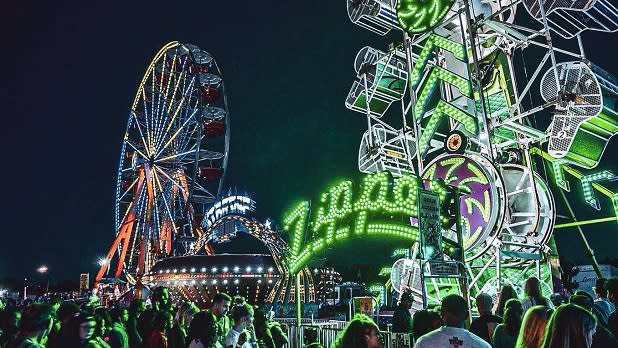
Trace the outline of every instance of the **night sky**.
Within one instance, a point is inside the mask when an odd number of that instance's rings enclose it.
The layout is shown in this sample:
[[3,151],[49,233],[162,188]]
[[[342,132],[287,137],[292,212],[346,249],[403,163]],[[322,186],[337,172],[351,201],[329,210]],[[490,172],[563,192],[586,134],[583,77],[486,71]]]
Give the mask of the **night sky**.
[[[37,266],[47,264],[52,278],[78,280],[79,272],[90,272],[92,279],[97,272],[96,259],[106,253],[115,235],[113,218],[116,172],[130,106],[146,68],[156,52],[166,43],[174,40],[195,44],[214,55],[223,71],[231,114],[231,140],[227,184],[252,195],[257,202],[259,218],[271,217],[279,221],[285,210],[300,199],[313,199],[337,178],[358,178],[356,152],[367,123],[361,114],[347,110],[344,101],[355,76],[353,61],[358,50],[367,44],[385,50],[389,42],[401,38],[398,33],[382,38],[350,23],[343,1],[202,1],[191,3],[150,1],[139,4],[131,2],[120,5],[115,2],[94,3],[26,2],[3,6],[0,23],[2,50],[0,57],[0,100],[3,121],[0,151],[4,162],[1,182],[2,210],[2,239],[0,243],[0,277],[34,277]],[[590,59],[617,76],[618,68],[610,55],[607,44],[616,40],[613,34],[585,34],[587,53]],[[616,224],[599,224],[584,229],[601,260],[615,253]],[[561,253],[568,253],[571,260],[587,263],[572,230],[564,229],[556,233]],[[613,215],[610,202],[603,200],[604,212],[596,213],[582,206],[577,209],[586,216],[604,217]],[[612,154],[605,154],[606,167],[618,172]],[[584,201],[579,194],[569,196],[575,202]]]

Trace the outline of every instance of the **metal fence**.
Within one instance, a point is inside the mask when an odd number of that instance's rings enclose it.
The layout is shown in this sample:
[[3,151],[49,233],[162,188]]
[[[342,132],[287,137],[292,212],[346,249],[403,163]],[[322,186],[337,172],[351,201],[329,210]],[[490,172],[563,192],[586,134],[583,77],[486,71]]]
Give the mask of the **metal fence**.
[[[303,348],[308,342],[304,342],[305,330],[309,328],[315,329],[317,334],[317,341],[325,347],[328,348],[335,342],[337,336],[344,328],[347,322],[343,321],[327,320],[322,320],[302,319],[301,326],[297,326],[296,319],[279,318],[274,320],[279,322],[286,331],[289,340],[287,348]],[[381,332],[384,348],[404,348],[412,347],[412,336],[408,334],[404,334],[388,332]]]

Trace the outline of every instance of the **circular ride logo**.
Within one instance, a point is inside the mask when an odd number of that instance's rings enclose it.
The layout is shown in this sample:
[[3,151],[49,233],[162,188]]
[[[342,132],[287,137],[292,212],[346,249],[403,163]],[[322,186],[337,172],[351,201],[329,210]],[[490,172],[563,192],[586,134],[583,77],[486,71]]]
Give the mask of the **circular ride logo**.
[[[465,250],[469,251],[477,246],[487,239],[495,228],[503,209],[500,204],[499,195],[500,180],[495,169],[490,162],[479,156],[471,156],[454,154],[440,156],[426,167],[423,176],[423,180],[433,180],[442,179],[447,186],[457,187],[461,190],[459,199],[461,219],[461,225]],[[452,230],[447,238],[455,239],[456,231]]]

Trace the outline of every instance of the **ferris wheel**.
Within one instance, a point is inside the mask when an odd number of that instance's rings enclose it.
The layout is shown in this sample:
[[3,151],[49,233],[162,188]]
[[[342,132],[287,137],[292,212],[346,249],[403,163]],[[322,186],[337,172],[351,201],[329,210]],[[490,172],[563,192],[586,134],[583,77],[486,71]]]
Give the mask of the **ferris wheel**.
[[138,89],[131,108],[122,146],[116,186],[115,220],[116,238],[97,277],[98,282],[106,271],[115,252],[119,255],[115,276],[119,277],[123,270],[131,282],[146,273],[158,258],[187,252],[191,243],[201,235],[200,223],[206,206],[215,201],[222,189],[227,162],[229,143],[229,116],[222,74],[212,55],[194,45],[171,42],[164,46],[156,55],[147,69]]

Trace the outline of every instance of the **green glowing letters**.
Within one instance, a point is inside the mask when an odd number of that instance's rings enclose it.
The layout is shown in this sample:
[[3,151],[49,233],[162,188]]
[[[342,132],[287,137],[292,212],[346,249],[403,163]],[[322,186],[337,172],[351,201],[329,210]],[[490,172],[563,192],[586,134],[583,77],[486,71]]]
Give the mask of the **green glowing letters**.
[[[284,229],[291,234],[290,270],[296,272],[317,252],[328,246],[353,236],[373,235],[378,236],[389,236],[410,241],[418,240],[418,228],[410,224],[409,217],[417,217],[417,196],[421,181],[418,177],[407,175],[394,179],[387,171],[365,175],[355,193],[352,181],[346,180],[339,182],[322,194],[313,215],[309,218],[309,201],[302,202],[295,206],[284,218]],[[444,196],[444,185],[434,184],[435,188]]]

